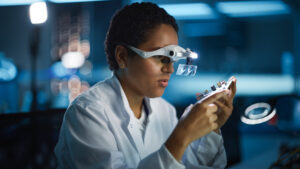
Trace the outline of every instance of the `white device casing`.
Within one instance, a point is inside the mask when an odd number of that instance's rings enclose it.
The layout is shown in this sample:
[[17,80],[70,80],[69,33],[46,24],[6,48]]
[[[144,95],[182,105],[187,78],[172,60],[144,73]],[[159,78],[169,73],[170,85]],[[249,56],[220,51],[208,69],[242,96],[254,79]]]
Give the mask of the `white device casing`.
[[148,58],[154,56],[166,56],[170,58],[172,62],[175,62],[181,59],[186,59],[188,56],[189,58],[191,53],[193,53],[189,50],[186,50],[183,48],[177,45],[169,45],[154,51],[149,51],[149,52],[141,50],[132,46],[128,46],[128,47],[139,55],[144,58]]

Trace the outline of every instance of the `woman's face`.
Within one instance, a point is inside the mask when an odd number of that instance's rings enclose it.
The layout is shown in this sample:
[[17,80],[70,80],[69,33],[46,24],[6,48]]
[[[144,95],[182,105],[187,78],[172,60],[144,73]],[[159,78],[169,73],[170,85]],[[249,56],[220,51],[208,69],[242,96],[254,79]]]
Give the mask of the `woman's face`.
[[[127,69],[124,74],[124,77],[126,88],[129,89],[139,95],[144,96],[150,97],[150,98],[162,96],[170,78],[171,74],[174,72],[173,63],[162,63],[162,59],[167,59],[163,57],[152,57],[145,59],[139,56],[135,56],[133,57],[129,57],[127,63]],[[144,43],[143,43],[136,47],[145,51],[152,51],[170,45],[178,45],[178,37],[176,32],[174,28],[170,25],[165,24],[161,24],[151,31],[149,35],[148,40]]]

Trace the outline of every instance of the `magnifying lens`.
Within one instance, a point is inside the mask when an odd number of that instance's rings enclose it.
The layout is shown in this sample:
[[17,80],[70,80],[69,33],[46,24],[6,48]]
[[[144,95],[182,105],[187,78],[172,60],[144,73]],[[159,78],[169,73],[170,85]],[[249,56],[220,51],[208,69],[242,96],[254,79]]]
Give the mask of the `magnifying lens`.
[[268,103],[260,102],[262,103],[257,103],[253,104],[248,107],[247,108],[244,113],[241,117],[241,120],[243,123],[253,125],[262,123],[267,121],[274,117],[274,116],[276,113],[276,108]]
[[176,73],[176,75],[191,76],[195,76],[197,70],[197,66],[196,65],[180,64],[179,63]]

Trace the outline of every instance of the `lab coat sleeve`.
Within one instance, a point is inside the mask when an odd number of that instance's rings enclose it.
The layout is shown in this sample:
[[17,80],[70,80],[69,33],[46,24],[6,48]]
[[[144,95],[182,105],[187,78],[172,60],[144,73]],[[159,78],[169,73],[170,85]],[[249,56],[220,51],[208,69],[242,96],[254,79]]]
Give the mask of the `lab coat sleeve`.
[[110,131],[107,121],[107,119],[104,114],[104,113],[100,115],[92,112],[98,112],[104,110],[90,110],[94,108],[88,107],[84,108],[78,105],[73,105],[69,107],[66,113],[61,132],[61,138],[65,148],[63,149],[56,150],[56,155],[58,159],[59,168],[86,169],[98,169],[102,168],[109,169],[117,169],[126,168],[123,156],[121,152],[119,152],[113,135]]
[[160,148],[161,149],[157,151],[143,159],[139,164],[139,165],[138,169],[185,169],[185,166],[177,161],[164,145]]
[[211,132],[205,136],[191,143],[186,150],[183,158],[183,162],[187,168],[188,169],[218,169],[225,168],[227,164],[227,159],[225,149],[223,144],[223,140],[222,136],[214,132]]
[[[227,159],[223,140],[222,135],[218,134],[214,132],[211,132],[201,138],[196,140],[190,144],[186,150],[182,160],[187,169],[218,169],[225,168],[227,164]],[[183,116],[186,116],[189,111],[192,107],[193,105],[188,106],[183,114]]]
[[[94,113],[96,110],[89,110],[92,108],[86,107],[82,107],[78,105],[73,105],[67,110],[62,129],[64,142],[67,152],[56,152],[59,164],[59,168],[86,169],[98,169],[102,168],[107,169],[129,169],[127,165],[122,152],[118,151],[117,144],[113,135],[109,127],[109,123],[105,114],[100,116]],[[146,157],[139,162],[138,169],[154,169],[184,169],[185,167],[176,160],[163,144],[160,149]],[[60,156],[64,153],[64,157]]]

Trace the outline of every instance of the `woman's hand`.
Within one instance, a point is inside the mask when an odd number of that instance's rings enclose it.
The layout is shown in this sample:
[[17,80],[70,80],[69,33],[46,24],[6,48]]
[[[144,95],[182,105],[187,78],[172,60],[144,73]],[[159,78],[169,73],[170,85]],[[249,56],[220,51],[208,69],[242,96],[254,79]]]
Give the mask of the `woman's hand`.
[[219,129],[224,125],[231,115],[233,110],[233,102],[236,92],[236,78],[234,77],[229,78],[233,81],[229,89],[229,90],[228,94],[224,97],[220,99],[215,101],[214,104],[218,106],[218,110],[216,113],[217,117],[218,116],[217,120],[218,128],[215,130],[214,131],[218,133],[219,133]]
[[233,100],[236,93],[236,77],[231,77],[233,82],[228,90],[218,92],[198,103],[189,107],[187,111],[182,116],[173,132],[165,144],[168,149],[177,160],[180,161],[183,154],[188,145],[193,141],[202,137],[212,131],[219,133],[219,129],[224,125],[232,113],[233,107]]
[[219,128],[217,112],[218,110],[218,106],[214,103],[220,99],[227,97],[227,90],[219,92],[218,92],[198,103],[192,106],[188,112],[185,112],[179,121],[177,127],[180,128],[184,129],[188,143],[188,144],[193,141],[209,133],[210,132]]
[[200,102],[193,105],[189,111],[184,114],[178,123],[176,127],[167,141],[165,145],[175,158],[179,161],[188,145],[193,141],[197,139],[202,137],[210,132],[219,128],[217,120],[218,120],[218,116],[216,114],[218,108],[216,104],[212,104],[218,100],[227,95],[228,90],[224,90],[216,93]]

